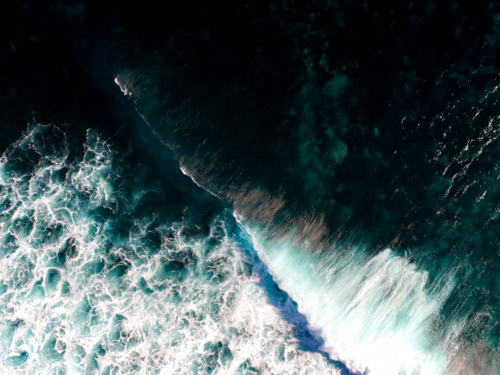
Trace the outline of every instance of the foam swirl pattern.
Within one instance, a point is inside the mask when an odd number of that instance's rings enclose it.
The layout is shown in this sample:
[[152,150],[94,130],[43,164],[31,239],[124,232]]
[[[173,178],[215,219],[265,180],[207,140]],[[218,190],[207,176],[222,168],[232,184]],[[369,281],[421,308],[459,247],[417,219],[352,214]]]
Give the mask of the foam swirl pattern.
[[147,177],[147,168],[133,167],[128,162],[133,156],[104,139],[95,131],[89,130],[83,148],[60,127],[38,125],[31,128],[5,152],[0,161],[0,372],[15,374],[171,374],[285,374],[340,373],[339,366],[320,353],[293,301],[278,289],[257,256],[246,233],[225,210],[207,215],[207,207],[198,207],[194,200],[181,209],[181,216],[170,213],[180,205],[159,182],[152,183]]

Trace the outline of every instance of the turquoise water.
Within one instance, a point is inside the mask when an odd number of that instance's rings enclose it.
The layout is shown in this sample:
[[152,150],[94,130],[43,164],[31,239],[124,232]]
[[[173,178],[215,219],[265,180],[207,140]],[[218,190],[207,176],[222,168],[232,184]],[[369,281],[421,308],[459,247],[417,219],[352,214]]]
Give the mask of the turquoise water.
[[[205,205],[194,199],[179,210],[178,199],[161,182],[151,183],[147,176],[152,172],[143,165],[132,165],[133,155],[115,146],[112,139],[105,139],[96,131],[88,130],[84,144],[76,146],[66,130],[52,125],[37,125],[28,129],[21,138],[6,151],[0,160],[1,255],[0,262],[0,372],[12,374],[124,374],[128,373],[181,374],[273,374],[340,373],[343,366],[330,360],[319,348],[320,343],[288,295],[278,289],[252,246],[252,241],[228,210],[213,208],[212,197],[198,189],[198,194],[205,195]],[[192,184],[186,176],[184,184]]]
[[166,164],[161,171],[143,163],[136,150],[92,129],[86,130],[83,144],[70,126],[30,125],[19,140],[10,146],[0,158],[1,216],[0,363],[3,373],[114,374],[139,373],[180,374],[441,374],[469,372],[473,358],[495,361],[495,353],[487,350],[488,341],[480,336],[481,326],[478,315],[471,317],[467,298],[451,312],[448,306],[464,281],[463,271],[446,264],[431,277],[425,267],[388,248],[373,255],[363,244],[335,243],[321,251],[307,248],[307,243],[297,242],[294,230],[276,240],[235,210],[222,204],[215,193],[203,190],[185,168]]
[[462,344],[460,336],[464,324],[464,320],[454,319],[444,327],[439,327],[441,309],[456,285],[453,271],[431,283],[427,272],[419,269],[406,259],[387,249],[372,257],[367,256],[367,249],[359,246],[337,246],[326,254],[305,252],[288,240],[277,243],[261,241],[254,235],[254,242],[262,257],[270,266],[271,272],[281,288],[288,291],[312,326],[320,330],[326,342],[324,348],[332,358],[342,360],[352,370],[360,373],[381,374],[441,374],[447,371]]

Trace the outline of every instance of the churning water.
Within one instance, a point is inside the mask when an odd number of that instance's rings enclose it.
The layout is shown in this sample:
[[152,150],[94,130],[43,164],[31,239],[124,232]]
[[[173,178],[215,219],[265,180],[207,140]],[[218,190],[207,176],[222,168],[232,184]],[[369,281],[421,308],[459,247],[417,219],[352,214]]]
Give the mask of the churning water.
[[[126,160],[133,157],[115,148],[112,141],[89,129],[84,145],[75,151],[63,129],[50,125],[38,125],[31,128],[5,152],[0,161],[1,236],[0,287],[1,372],[22,374],[119,373],[273,374],[304,373],[340,373],[340,366],[330,360],[318,350],[319,340],[308,330],[306,320],[299,314],[293,301],[277,288],[252,246],[248,236],[227,211],[203,213],[206,208],[192,203],[184,207],[180,218],[172,219],[168,209],[177,210],[175,201],[169,208],[168,193],[161,184],[147,184],[143,167],[132,168]],[[193,184],[187,177],[183,183]]]

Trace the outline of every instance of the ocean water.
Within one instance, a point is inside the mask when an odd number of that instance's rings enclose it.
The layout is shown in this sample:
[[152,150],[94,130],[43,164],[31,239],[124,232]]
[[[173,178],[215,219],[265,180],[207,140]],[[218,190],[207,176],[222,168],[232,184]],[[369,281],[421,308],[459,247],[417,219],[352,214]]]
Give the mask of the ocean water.
[[312,256],[296,248],[288,242],[283,244],[261,243],[254,237],[254,242],[262,257],[266,259],[279,286],[288,291],[313,326],[317,328],[325,339],[324,349],[331,357],[341,360],[355,373],[391,374],[431,374],[444,373],[460,346],[460,334],[464,323],[456,320],[443,329],[437,323],[440,319],[439,313],[456,284],[452,273],[444,276],[430,284],[428,274],[387,248],[372,258],[366,256],[366,250],[355,247],[342,246],[330,251],[328,256],[317,254]]
[[500,2],[436,0],[407,2],[334,0],[292,1],[173,2],[97,1],[21,0],[0,5],[0,19],[7,30],[0,38],[0,374],[217,374],[496,375],[500,373],[500,168]]
[[[114,147],[112,139],[103,139],[98,132],[89,129],[85,142],[73,155],[66,130],[53,125],[37,125],[29,128],[2,156],[0,163],[2,253],[0,263],[1,284],[0,327],[1,372],[7,374],[95,374],[155,373],[234,374],[340,373],[342,368],[318,349],[318,341],[309,331],[306,320],[297,312],[295,303],[277,288],[257,254],[249,237],[228,210],[200,214],[206,208],[193,203],[185,205],[178,220],[167,214],[176,204],[158,198],[168,193],[161,184],[145,184],[144,170],[137,168],[127,172],[129,154]],[[187,177],[183,183],[193,184]]]
[[[372,256],[366,246],[341,244],[322,252],[306,251],[294,241],[293,232],[278,241],[272,240],[230,207],[213,203],[220,199],[203,190],[183,168],[180,181],[172,170],[172,185],[149,177],[154,171],[134,160],[134,153],[92,129],[87,130],[83,144],[74,143],[75,135],[70,126],[30,125],[19,140],[7,149],[0,160],[2,253],[0,322],[2,367],[3,373],[81,373],[124,374],[128,373],[259,374],[443,374],[466,370],[470,364],[464,351],[478,351],[476,341],[470,341],[469,317],[460,309],[446,316],[444,307],[458,284],[457,271],[445,267],[436,278],[430,279],[429,272],[388,248]],[[183,199],[173,193],[181,188]]]

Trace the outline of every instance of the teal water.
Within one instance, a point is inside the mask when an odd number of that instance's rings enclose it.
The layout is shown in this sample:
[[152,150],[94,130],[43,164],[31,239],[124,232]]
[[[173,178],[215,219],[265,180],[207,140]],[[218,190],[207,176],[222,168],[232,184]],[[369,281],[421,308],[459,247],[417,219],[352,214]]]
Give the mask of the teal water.
[[1,4],[0,17],[7,31],[0,35],[0,373],[287,374],[496,374],[500,373],[500,169],[500,90],[500,2],[437,0],[404,2],[351,0],[194,2],[93,1],[23,0]]
[[[97,132],[89,129],[84,144],[76,147],[64,129],[51,125],[37,125],[28,129],[18,141],[9,147],[0,160],[1,213],[0,306],[0,369],[4,374],[101,374],[150,373],[237,374],[340,373],[341,367],[320,351],[293,301],[276,287],[251,244],[250,238],[227,210],[213,208],[213,198],[207,194],[203,206],[194,198],[180,209],[172,187],[158,182],[148,183],[147,175],[153,172],[142,165],[131,165],[132,154],[115,146],[112,139],[105,139]],[[190,187],[192,183],[186,176],[184,183]]]
[[[495,372],[496,356],[493,339],[483,334],[489,310],[471,314],[471,300],[461,292],[464,284],[476,281],[466,262],[436,261],[431,274],[426,261],[414,262],[418,250],[404,255],[390,248],[374,253],[362,241],[329,243],[320,249],[308,240],[318,225],[305,222],[313,232],[298,235],[294,226],[273,235],[254,218],[221,201],[221,193],[204,187],[184,165],[145,163],[147,156],[140,158],[141,149],[89,128],[83,137],[70,126],[30,125],[19,140],[10,146],[0,158],[1,211],[1,274],[0,317],[2,370],[6,373],[88,373],[305,374],[461,374],[479,368],[486,374]],[[261,216],[270,208],[263,194]]]
[[461,336],[465,321],[454,316],[444,325],[440,324],[442,308],[456,285],[453,271],[443,275],[437,280],[430,282],[428,272],[418,269],[406,259],[387,249],[372,257],[367,256],[367,249],[356,246],[339,245],[329,251],[328,255],[307,253],[294,245],[291,239],[275,243],[260,240],[254,235],[254,243],[263,259],[270,265],[271,272],[280,287],[289,292],[313,327],[317,328],[325,339],[324,349],[333,358],[341,360],[353,371],[361,373],[380,374],[447,374],[464,342]]

